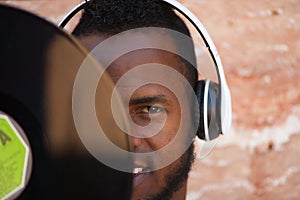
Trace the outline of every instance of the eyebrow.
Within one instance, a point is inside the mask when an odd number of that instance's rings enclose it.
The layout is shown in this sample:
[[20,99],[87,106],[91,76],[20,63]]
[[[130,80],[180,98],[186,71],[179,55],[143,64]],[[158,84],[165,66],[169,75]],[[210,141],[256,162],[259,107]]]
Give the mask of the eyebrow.
[[149,96],[143,97],[132,99],[130,100],[129,105],[136,105],[148,103],[158,103],[169,104],[168,100],[165,97],[165,95],[158,95],[156,96]]

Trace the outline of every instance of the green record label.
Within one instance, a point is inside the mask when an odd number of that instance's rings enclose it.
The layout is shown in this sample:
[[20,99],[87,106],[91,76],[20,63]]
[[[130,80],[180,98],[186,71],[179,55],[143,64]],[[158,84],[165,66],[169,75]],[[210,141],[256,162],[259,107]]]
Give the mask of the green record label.
[[0,114],[0,199],[6,199],[11,197],[20,192],[25,186],[25,179],[27,171],[28,159],[29,148],[19,133],[16,128],[7,116]]

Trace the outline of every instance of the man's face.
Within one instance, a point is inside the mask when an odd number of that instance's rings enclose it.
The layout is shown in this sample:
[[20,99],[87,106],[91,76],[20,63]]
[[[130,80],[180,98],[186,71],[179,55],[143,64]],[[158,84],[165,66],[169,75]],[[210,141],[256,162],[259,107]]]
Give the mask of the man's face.
[[[143,49],[127,53],[114,61],[106,70],[115,84],[128,111],[132,120],[131,133],[130,138],[134,147],[133,151],[137,153],[144,153],[157,151],[166,146],[178,134],[182,137],[181,143],[177,144],[177,148],[170,152],[165,152],[165,156],[178,153],[186,144],[192,122],[192,117],[190,111],[189,95],[187,94],[181,81],[171,78],[167,70],[158,72],[151,70],[151,66],[168,67],[182,74],[184,70],[182,66],[175,55],[165,51],[154,49]],[[171,164],[161,169],[153,171],[146,161],[135,160],[136,172],[133,179],[133,184],[132,199],[168,199],[173,195],[179,197],[184,198],[186,187],[186,180],[193,158],[193,144],[187,151]],[[169,78],[170,85],[176,85],[176,88],[181,88],[180,94],[182,97],[180,101],[173,90],[158,82],[152,82],[144,84],[145,76]],[[82,37],[81,40],[88,49],[92,50],[97,44],[106,38],[94,35],[92,36]],[[138,71],[131,77],[119,82],[127,74],[145,64],[150,67]],[[168,43],[172,45],[171,39],[167,37],[162,38],[156,37],[155,40],[161,40],[160,42]],[[157,158],[153,157],[150,162],[156,162]],[[150,136],[146,137],[149,131]]]

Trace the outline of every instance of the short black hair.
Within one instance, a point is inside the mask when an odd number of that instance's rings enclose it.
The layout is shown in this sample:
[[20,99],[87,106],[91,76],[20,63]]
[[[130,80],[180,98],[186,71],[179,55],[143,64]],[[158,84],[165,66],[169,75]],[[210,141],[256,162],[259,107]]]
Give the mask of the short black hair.
[[[95,34],[112,35],[132,29],[146,27],[157,27],[171,29],[179,32],[191,37],[191,35],[188,28],[184,22],[167,3],[161,0],[90,0],[84,10],[79,22],[73,31],[72,34],[78,38]],[[196,64],[196,60],[193,41],[191,44],[185,44],[191,52],[193,63],[183,62],[188,66],[185,74],[194,88],[198,77],[197,69],[191,65]]]
[[176,14],[173,9],[161,0],[90,0],[87,4],[79,23],[72,33],[76,36],[83,35],[87,35],[97,33],[116,34],[128,30],[143,27],[161,27],[175,30],[190,36],[189,30],[183,21]]

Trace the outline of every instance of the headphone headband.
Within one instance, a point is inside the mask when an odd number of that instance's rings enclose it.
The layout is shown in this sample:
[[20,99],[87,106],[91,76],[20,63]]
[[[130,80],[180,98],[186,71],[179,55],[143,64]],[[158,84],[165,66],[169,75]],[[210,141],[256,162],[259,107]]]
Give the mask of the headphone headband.
[[162,0],[165,2],[172,6],[172,7],[183,15],[190,21],[196,29],[200,35],[204,42],[214,62],[216,69],[218,77],[219,84],[221,96],[220,95],[221,107],[221,127],[223,135],[230,127],[232,118],[231,97],[230,92],[228,87],[224,73],[223,66],[221,61],[217,50],[211,38],[206,29],[200,21],[193,13],[180,3],[178,1],[174,0]]

